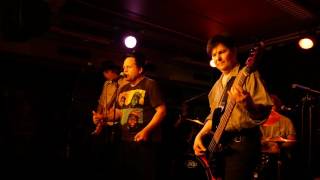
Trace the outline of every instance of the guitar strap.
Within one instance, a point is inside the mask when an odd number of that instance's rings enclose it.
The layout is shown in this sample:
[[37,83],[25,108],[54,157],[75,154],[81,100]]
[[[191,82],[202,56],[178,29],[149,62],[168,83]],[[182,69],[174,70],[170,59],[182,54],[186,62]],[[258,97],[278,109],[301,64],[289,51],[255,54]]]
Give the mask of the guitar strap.
[[212,130],[215,131],[217,126],[219,125],[220,121],[220,117],[224,111],[224,109],[226,106],[228,97],[228,93],[227,93],[231,88],[236,77],[237,76],[232,76],[228,82],[227,83],[221,96],[219,104],[217,109],[219,109],[213,113],[212,122]]
[[[232,76],[228,82],[227,83],[220,98],[219,104],[217,108],[214,111],[212,119],[212,131],[215,132],[220,122],[220,119],[223,113],[226,106],[228,97],[228,93],[227,93],[231,88],[236,77],[237,76]],[[217,156],[211,156],[210,158],[209,156],[209,161],[210,167],[209,165],[210,172],[214,177],[218,177],[221,172],[223,171],[221,168],[221,159]]]
[[227,103],[228,93],[227,93],[231,88],[235,79],[236,76],[232,76],[234,77],[231,77],[229,81],[228,81],[223,93],[222,97],[223,97],[221,101],[219,106],[222,106],[223,108],[225,107]]

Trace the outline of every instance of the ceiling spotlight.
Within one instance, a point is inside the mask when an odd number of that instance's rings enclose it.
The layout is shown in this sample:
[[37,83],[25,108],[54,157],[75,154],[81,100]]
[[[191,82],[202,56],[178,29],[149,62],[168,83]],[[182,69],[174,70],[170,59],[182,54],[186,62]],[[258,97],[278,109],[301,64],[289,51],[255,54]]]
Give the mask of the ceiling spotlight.
[[124,40],[125,46],[128,48],[134,48],[136,46],[137,42],[136,38],[133,36],[127,36]]
[[209,62],[211,67],[216,67],[216,65],[213,59],[211,59],[210,62]]
[[310,38],[303,38],[301,39],[300,39],[298,43],[301,48],[304,49],[309,49],[313,47],[314,45],[314,43],[312,39]]

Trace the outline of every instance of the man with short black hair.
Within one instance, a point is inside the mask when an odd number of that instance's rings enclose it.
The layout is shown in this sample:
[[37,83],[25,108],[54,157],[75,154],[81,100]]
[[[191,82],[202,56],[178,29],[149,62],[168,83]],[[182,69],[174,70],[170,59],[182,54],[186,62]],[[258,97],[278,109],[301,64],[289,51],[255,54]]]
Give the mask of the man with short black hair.
[[[166,106],[156,81],[147,77],[144,75],[145,67],[145,58],[143,54],[136,52],[125,55],[123,67],[125,78],[129,83],[120,90],[117,103],[116,116],[120,120],[122,132],[121,145],[121,154],[120,158],[121,166],[120,166],[118,179],[161,180],[164,173],[161,169],[161,158],[160,156],[162,144],[161,131],[161,124],[166,114]],[[112,119],[114,114],[110,113]]]

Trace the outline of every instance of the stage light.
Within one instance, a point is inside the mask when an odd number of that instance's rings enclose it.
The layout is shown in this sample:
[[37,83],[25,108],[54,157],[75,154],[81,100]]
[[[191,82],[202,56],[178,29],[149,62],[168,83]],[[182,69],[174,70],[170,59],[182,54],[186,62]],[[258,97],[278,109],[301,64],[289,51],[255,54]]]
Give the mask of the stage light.
[[300,39],[298,43],[300,47],[300,48],[305,49],[309,49],[313,47],[314,45],[314,40],[313,42],[312,38],[306,37],[301,39]]
[[211,67],[216,67],[216,65],[213,59],[211,59],[210,62],[209,62]]
[[125,46],[128,48],[134,48],[136,46],[137,42],[136,38],[133,36],[127,36],[124,40]]

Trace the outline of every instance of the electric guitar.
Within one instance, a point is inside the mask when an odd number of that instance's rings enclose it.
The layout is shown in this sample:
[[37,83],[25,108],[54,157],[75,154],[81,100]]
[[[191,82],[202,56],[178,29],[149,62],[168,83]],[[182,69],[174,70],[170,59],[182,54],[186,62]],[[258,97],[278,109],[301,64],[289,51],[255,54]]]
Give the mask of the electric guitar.
[[[207,174],[212,175],[212,173],[209,166],[209,162],[213,157],[215,153],[219,152],[221,148],[220,143],[221,138],[233,110],[236,104],[236,100],[230,99],[226,105],[223,111],[219,108],[215,109],[213,115],[212,122],[217,121],[219,121],[219,123],[215,129],[212,139],[211,139],[207,148],[207,152],[206,156],[202,156],[200,157],[204,162],[204,164],[208,166],[207,170],[211,172],[206,172]],[[250,74],[252,72],[255,70],[256,60],[257,60],[257,56],[260,55],[260,52],[264,44],[261,42],[259,45],[252,49],[250,54],[246,61],[246,66],[242,68],[236,77],[233,84],[240,85],[238,86],[242,87],[246,79]],[[211,176],[210,180],[216,180],[216,177]]]
[[[116,86],[116,90],[113,95],[110,101],[108,102],[110,103],[107,103],[106,107],[98,108],[98,111],[96,112],[104,114],[111,108],[115,101],[117,96],[117,91],[118,87],[117,87]],[[102,132],[103,128],[108,121],[108,119],[104,118],[100,120],[99,120],[96,125],[95,130],[90,134],[94,135],[98,135]],[[117,85],[118,86],[118,83]]]

